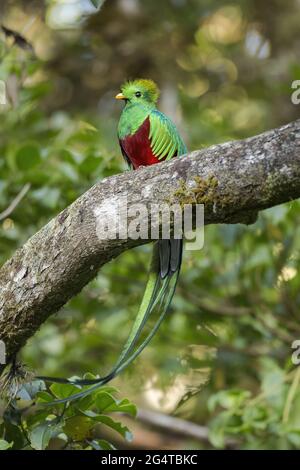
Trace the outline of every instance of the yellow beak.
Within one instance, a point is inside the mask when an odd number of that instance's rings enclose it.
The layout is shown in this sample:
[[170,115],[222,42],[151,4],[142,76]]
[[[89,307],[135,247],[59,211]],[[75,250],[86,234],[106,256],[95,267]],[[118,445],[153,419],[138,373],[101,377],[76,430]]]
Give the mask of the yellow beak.
[[115,98],[115,99],[119,100],[126,99],[124,95],[121,93],[120,93],[116,95]]

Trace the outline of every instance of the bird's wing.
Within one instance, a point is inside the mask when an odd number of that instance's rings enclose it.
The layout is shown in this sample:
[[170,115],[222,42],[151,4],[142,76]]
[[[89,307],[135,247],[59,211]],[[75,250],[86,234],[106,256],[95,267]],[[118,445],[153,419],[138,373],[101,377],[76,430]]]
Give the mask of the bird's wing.
[[153,154],[160,160],[164,159],[168,160],[175,156],[179,156],[187,153],[186,147],[172,121],[164,114],[157,110],[153,110],[150,114],[149,118],[150,120],[150,130],[149,137]]
[[132,170],[133,168],[133,166],[128,155],[127,154],[122,144],[122,142],[120,138],[119,140],[119,144],[121,149],[122,155],[125,161],[126,164],[127,162],[128,168]]

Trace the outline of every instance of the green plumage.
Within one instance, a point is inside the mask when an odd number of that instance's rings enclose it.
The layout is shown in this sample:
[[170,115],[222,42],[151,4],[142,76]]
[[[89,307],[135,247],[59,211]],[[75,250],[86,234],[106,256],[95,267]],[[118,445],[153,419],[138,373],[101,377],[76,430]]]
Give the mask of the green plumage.
[[149,116],[150,120],[150,133],[149,137],[151,142],[151,147],[154,154],[159,160],[165,159],[168,160],[174,156],[175,154],[179,156],[185,154],[187,151],[186,147],[181,138],[174,124],[167,116],[155,109],[151,111]]
[[164,114],[156,109],[156,102],[159,95],[159,91],[155,83],[151,80],[141,79],[125,83],[121,88],[123,98],[126,102],[119,121],[118,128],[118,136],[120,140],[124,139],[135,134],[148,117],[150,121],[150,127],[149,138],[151,142],[151,148],[153,153],[159,160],[172,158],[175,154],[179,156],[185,154],[187,150],[173,122]]

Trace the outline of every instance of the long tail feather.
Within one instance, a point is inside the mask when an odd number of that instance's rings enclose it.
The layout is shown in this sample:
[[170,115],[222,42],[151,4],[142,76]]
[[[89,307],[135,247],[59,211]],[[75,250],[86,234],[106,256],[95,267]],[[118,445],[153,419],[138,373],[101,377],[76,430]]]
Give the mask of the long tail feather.
[[168,308],[174,294],[179,274],[179,271],[172,276],[172,281],[170,284],[170,289],[165,299],[163,308],[159,317],[155,324],[147,336],[142,343],[130,357],[124,362],[119,366],[116,372],[113,377],[108,376],[102,379],[101,385],[100,383],[95,384],[94,386],[63,399],[56,400],[50,403],[46,403],[47,406],[52,405],[65,403],[79,399],[84,397],[90,394],[94,391],[96,391],[99,387],[104,385],[128,366],[143,350],[151,340],[157,331],[160,325],[164,319],[166,315]]
[[[174,294],[179,275],[182,255],[182,240],[160,240],[154,244],[150,273],[147,284],[140,308],[128,338],[116,363],[110,372],[106,376],[91,380],[89,379],[75,380],[55,377],[39,376],[38,378],[47,382],[64,383],[84,386],[93,385],[88,388],[61,400],[56,400],[50,403],[44,404],[49,406],[55,404],[66,403],[83,397],[93,392],[110,381],[130,364],[143,350],[155,334],[163,320],[166,314]],[[150,316],[155,310],[158,304],[159,316],[151,330],[139,346],[132,352],[136,344],[140,338],[144,328]]]

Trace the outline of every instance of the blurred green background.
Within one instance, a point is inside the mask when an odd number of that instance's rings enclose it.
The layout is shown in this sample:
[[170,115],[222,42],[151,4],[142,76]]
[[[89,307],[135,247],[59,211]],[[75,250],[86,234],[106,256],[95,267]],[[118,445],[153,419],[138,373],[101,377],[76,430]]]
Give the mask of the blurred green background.
[[[9,217],[0,217],[0,258],[2,263],[37,230],[97,181],[126,169],[118,147],[115,129],[122,107],[113,99],[123,81],[138,77],[153,78],[161,88],[160,108],[176,122],[190,150],[256,134],[298,118],[300,107],[291,103],[292,82],[300,77],[300,4],[298,0],[233,1],[199,0],[108,0],[104,1],[76,0],[19,1],[1,0],[0,21],[6,27],[19,32],[28,42],[17,41],[13,46],[13,37],[0,33],[0,79],[7,83],[7,104],[0,106],[0,213],[5,210],[24,187],[29,191]],[[188,449],[225,447],[286,449],[300,447],[300,371],[292,363],[292,342],[300,337],[300,203],[295,201],[261,213],[257,222],[251,226],[234,225],[205,227],[205,247],[201,252],[185,251],[182,273],[170,314],[152,343],[127,371],[114,381],[119,390],[142,409],[158,412],[162,421],[169,414],[202,426],[209,438],[197,439],[126,418],[135,436],[132,443],[119,442],[115,434],[108,437],[119,447]],[[47,321],[21,352],[23,361],[40,374],[67,376],[86,372],[101,373],[107,371],[118,355],[138,308],[145,284],[151,247],[147,246],[127,252],[103,268],[96,279],[57,314]]]

